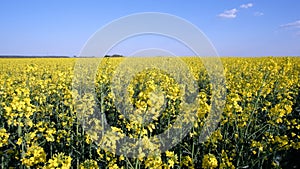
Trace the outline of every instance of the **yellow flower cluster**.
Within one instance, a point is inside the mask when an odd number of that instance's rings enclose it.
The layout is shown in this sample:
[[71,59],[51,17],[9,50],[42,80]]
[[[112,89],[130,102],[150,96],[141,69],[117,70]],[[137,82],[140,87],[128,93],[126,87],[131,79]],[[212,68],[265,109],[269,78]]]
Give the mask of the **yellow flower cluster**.
[[218,162],[216,158],[213,154],[207,154],[203,156],[202,164],[202,168],[207,169],[213,169],[218,167]]
[[86,160],[82,163],[80,164],[79,168],[82,169],[98,169],[99,167],[97,163],[97,161],[93,160],[88,160],[90,159]]
[[0,128],[0,149],[2,147],[8,143],[9,133],[7,133],[5,128]]
[[23,165],[30,167],[35,166],[33,165],[41,164],[46,162],[46,154],[43,148],[37,145],[33,145],[29,147],[28,147],[26,152],[22,159],[21,160]]
[[42,168],[47,169],[54,169],[52,168],[59,169],[67,169],[71,168],[71,163],[72,159],[71,157],[66,155],[63,153],[59,153],[54,155],[53,156],[47,163],[45,167]]

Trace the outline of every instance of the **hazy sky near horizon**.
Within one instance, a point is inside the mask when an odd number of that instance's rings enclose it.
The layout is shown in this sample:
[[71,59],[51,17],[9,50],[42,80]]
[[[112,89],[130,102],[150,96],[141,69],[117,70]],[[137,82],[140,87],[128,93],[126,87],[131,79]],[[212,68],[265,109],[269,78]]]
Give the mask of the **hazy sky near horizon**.
[[[131,14],[143,12],[159,12],[171,14],[182,18],[198,27],[208,38],[216,49],[220,56],[300,56],[300,0],[278,0],[274,1],[264,0],[192,0],[188,1],[176,0],[92,0],[85,1],[69,0],[51,0],[46,1],[34,0],[19,1],[17,0],[2,0],[0,3],[0,55],[67,55],[69,56],[78,55],[88,39],[98,30],[112,21]],[[192,55],[189,51],[180,47],[177,47],[181,45],[165,37],[149,36],[143,37],[136,37],[114,47],[111,52],[125,55],[129,55],[138,51],[158,48],[165,53],[172,53],[176,55]]]

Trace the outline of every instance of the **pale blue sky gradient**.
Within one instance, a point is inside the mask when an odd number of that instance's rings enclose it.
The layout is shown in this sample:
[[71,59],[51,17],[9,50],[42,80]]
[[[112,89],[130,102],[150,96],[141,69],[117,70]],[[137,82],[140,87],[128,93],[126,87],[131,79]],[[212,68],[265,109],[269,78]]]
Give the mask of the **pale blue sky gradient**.
[[[198,27],[210,40],[217,50],[220,56],[300,56],[300,0],[278,0],[274,1],[264,0],[192,0],[188,1],[176,0],[93,0],[86,1],[66,0],[51,0],[46,1],[36,0],[26,0],[22,1],[14,0],[2,0],[0,3],[0,55],[67,55],[69,56],[78,55],[85,43],[92,34],[111,21],[130,14],[142,12],[159,12],[172,14],[187,20]],[[157,43],[153,46],[149,45],[150,42],[157,41],[157,37],[132,39],[120,46],[115,47],[112,52],[127,55],[141,49],[141,47],[158,48],[165,48],[174,53],[180,55],[191,55],[185,49],[170,45],[162,46],[167,43]],[[140,48],[135,46],[140,44]],[[162,37],[161,41],[166,40]]]

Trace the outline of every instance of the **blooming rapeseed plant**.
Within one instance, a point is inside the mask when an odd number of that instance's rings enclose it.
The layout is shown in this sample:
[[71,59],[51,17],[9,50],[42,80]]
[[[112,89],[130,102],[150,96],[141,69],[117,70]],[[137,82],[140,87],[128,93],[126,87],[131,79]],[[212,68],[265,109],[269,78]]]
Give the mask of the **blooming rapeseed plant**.
[[[74,67],[78,60],[74,59],[0,59],[0,168],[157,168],[269,168],[273,167],[282,168],[288,168],[292,163],[289,153],[300,149],[300,59],[291,57],[241,58],[221,58],[226,81],[220,82],[209,75],[206,67],[198,57],[182,57],[180,64],[169,64],[163,61],[161,67],[145,67],[144,63],[154,63],[162,61],[156,58],[128,58],[127,66],[121,67],[125,58],[79,58],[83,63],[81,69],[74,73]],[[213,82],[226,83],[226,93],[225,106],[220,118],[212,119],[218,122],[216,130],[210,131],[209,120],[211,113],[215,111],[212,101],[213,97],[220,97],[217,92],[213,92],[214,86]],[[169,128],[182,129],[182,125],[191,123],[191,130],[185,132],[187,136],[170,140],[179,142],[170,149],[162,153],[158,136]],[[76,81],[78,76],[91,73],[89,67],[98,66],[98,72],[92,80],[87,76],[83,76],[87,80],[82,82]],[[181,68],[184,62],[191,74],[180,78]],[[138,142],[130,142],[127,147],[122,145],[122,140],[127,137],[141,140]],[[191,93],[192,86],[184,83],[191,79],[195,80],[195,84],[198,88],[195,93]],[[135,159],[125,154],[115,152],[130,152],[138,154]],[[205,130],[207,137],[203,143],[199,141]],[[141,64],[135,67],[130,65],[131,60]],[[145,68],[141,71],[135,71],[138,66]],[[184,99],[187,95],[193,95],[188,100]],[[179,123],[175,122],[180,117]],[[192,105],[192,101],[198,103]],[[208,65],[213,67],[219,65]]]

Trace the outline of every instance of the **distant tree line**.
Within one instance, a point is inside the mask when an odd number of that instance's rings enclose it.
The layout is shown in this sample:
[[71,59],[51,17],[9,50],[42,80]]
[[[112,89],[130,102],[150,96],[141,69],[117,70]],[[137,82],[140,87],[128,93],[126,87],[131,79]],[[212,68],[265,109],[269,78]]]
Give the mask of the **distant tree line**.
[[123,55],[115,54],[113,55],[106,55],[103,57],[125,57]]

